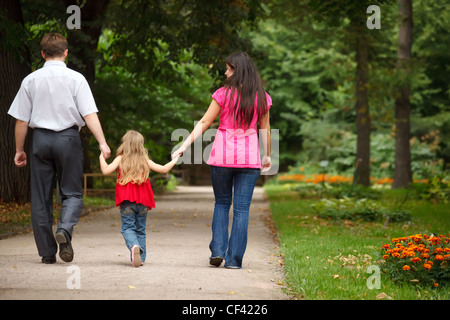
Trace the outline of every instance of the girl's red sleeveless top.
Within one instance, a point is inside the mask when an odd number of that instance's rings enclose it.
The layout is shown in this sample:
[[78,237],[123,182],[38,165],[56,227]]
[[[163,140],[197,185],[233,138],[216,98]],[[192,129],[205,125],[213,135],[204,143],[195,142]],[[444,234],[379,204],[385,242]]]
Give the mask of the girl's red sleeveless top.
[[[155,208],[155,204],[153,192],[149,178],[147,181],[139,185],[134,183],[130,182],[125,185],[120,185],[117,181],[115,192],[116,206],[120,206],[121,203],[126,200],[133,202],[142,204],[150,209]],[[121,176],[121,170],[119,169],[118,181]]]

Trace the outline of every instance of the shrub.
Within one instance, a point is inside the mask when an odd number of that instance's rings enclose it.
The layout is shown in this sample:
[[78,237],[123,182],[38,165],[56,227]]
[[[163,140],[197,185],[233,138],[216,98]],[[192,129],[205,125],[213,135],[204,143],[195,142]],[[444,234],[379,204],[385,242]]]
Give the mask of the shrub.
[[430,178],[425,186],[425,189],[421,195],[423,199],[429,200],[435,202],[441,202],[446,203],[450,195],[450,188],[449,183],[444,180],[443,177],[438,176],[434,176]]
[[450,235],[432,236],[417,234],[406,237],[401,237],[392,239],[392,243],[383,245],[381,251],[382,261],[381,268],[384,273],[388,274],[391,279],[402,282],[406,281],[426,286],[432,286],[436,287],[440,285],[447,286],[450,282],[450,270],[449,266],[450,260]]
[[382,206],[376,201],[364,198],[362,199],[354,199],[345,197],[341,199],[323,199],[319,202],[311,205],[317,212],[319,217],[335,220],[352,220],[375,221],[401,222],[410,220],[409,212],[402,210],[389,209]]

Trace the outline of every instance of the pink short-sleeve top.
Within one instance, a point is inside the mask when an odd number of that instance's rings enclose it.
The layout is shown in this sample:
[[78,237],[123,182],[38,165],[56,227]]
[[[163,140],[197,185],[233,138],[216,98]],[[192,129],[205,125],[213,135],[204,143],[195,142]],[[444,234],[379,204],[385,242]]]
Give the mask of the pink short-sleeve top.
[[[234,128],[234,119],[228,109],[235,105],[236,97],[231,97],[231,90],[227,93],[227,88],[222,87],[213,93],[212,98],[217,101],[221,108],[219,119],[219,127],[216,133],[209,158],[207,164],[215,166],[226,167],[249,168],[261,168],[258,136],[257,127],[258,118],[257,111],[257,96],[255,99],[255,110],[253,118],[249,127],[247,130]],[[269,110],[272,104],[272,98],[266,93],[267,108]]]

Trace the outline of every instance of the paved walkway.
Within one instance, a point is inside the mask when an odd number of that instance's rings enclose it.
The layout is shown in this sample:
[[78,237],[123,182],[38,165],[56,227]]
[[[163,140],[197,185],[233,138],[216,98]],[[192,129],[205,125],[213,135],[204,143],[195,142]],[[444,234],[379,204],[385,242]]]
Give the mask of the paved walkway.
[[283,272],[278,262],[277,246],[266,223],[270,216],[268,204],[263,198],[262,188],[255,189],[250,215],[248,247],[243,262],[243,269],[237,270],[211,267],[208,258],[210,253],[208,247],[211,235],[211,223],[214,200],[211,187],[179,187],[175,192],[169,193],[156,199],[156,208],[150,211],[147,222],[147,260],[144,266],[139,268],[132,268],[129,259],[129,254],[120,231],[121,225],[119,209],[115,208],[95,212],[81,218],[74,230],[73,246],[75,253],[73,262],[66,263],[57,258],[57,264],[47,265],[40,262],[32,233],[22,234],[11,238],[0,240],[0,300],[11,299],[158,299],[177,300],[181,299],[196,300],[251,299],[266,300],[289,299],[282,291]]

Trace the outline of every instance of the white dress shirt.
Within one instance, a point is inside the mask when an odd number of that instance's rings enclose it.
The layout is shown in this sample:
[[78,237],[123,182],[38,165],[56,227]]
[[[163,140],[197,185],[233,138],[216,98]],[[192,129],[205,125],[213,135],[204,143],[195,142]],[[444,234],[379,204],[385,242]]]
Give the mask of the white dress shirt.
[[56,131],[61,131],[76,125],[79,129],[86,124],[82,117],[98,111],[94,98],[85,77],[81,74],[67,67],[65,63],[61,61],[46,61],[44,66],[25,77],[17,94],[8,112],[8,114],[15,118],[29,123],[29,127],[34,128],[41,128]]

